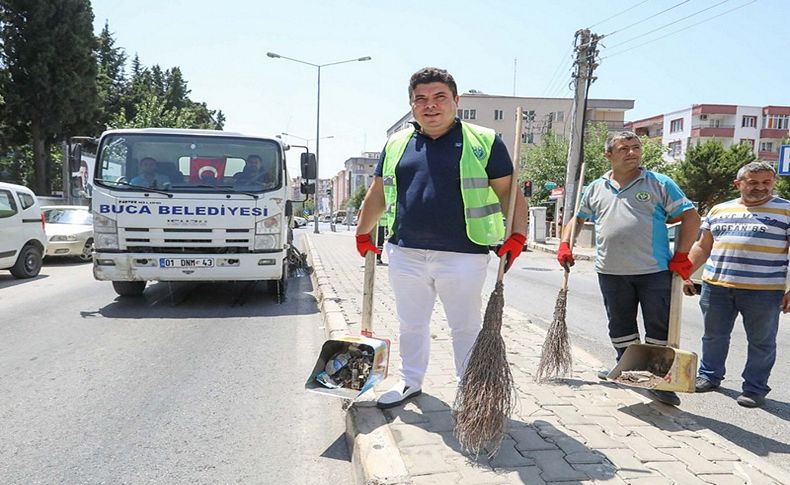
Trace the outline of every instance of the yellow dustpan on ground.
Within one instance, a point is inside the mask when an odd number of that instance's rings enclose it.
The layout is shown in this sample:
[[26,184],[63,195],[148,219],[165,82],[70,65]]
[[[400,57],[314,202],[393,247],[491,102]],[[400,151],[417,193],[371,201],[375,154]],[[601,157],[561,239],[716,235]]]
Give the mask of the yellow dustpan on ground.
[[668,346],[661,346],[646,344],[632,344],[628,346],[616,366],[608,375],[608,379],[627,386],[664,391],[685,392],[694,393],[698,359],[695,353],[679,349],[681,323],[683,279],[673,272],[669,315]]
[[323,345],[319,356],[309,378],[305,384],[305,389],[310,391],[346,399],[354,399],[373,387],[387,377],[389,360],[390,341],[388,339],[374,338],[372,331],[372,312],[376,254],[370,251],[366,253],[363,289],[363,301],[361,325],[361,336],[350,335],[328,340]]

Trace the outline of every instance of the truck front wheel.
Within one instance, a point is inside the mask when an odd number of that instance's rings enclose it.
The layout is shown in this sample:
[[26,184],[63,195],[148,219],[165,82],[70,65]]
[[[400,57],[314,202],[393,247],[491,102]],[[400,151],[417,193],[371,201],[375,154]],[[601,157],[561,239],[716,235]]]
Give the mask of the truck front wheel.
[[113,281],[112,284],[115,291],[119,296],[126,297],[136,297],[141,296],[146,286],[147,281]]
[[275,280],[268,280],[268,286],[269,292],[273,294],[278,304],[284,303],[286,299],[287,286],[288,280],[288,266],[287,260],[283,262],[283,267],[282,278]]

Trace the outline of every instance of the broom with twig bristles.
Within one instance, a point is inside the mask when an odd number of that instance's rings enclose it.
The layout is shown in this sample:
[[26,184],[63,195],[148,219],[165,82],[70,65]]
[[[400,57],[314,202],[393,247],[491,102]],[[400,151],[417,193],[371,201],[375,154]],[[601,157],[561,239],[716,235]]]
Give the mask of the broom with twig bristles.
[[[564,270],[563,281],[555,305],[553,320],[547,331],[547,335],[542,348],[542,353],[534,379],[537,382],[542,383],[562,375],[569,375],[572,370],[572,356],[566,321],[566,315],[568,288],[570,269],[566,264]],[[580,152],[581,163],[580,172],[574,202],[574,211],[572,215],[569,229],[571,236],[569,244],[571,251],[575,242],[577,219],[576,215],[579,211],[584,180],[585,165],[583,148]],[[579,139],[583,144],[587,94],[590,82],[590,75],[586,82],[584,101]]]
[[[506,355],[506,348],[501,332],[504,304],[504,290],[503,279],[507,262],[505,257],[501,257],[495,287],[488,300],[483,320],[482,328],[468,357],[468,362],[457,393],[453,408],[453,415],[455,422],[455,434],[463,449],[477,455],[485,448],[489,450],[489,456],[494,456],[499,449],[504,435],[506,425],[515,403],[516,398],[512,373]],[[518,107],[516,114],[516,138],[513,158],[514,162],[506,223],[506,235],[512,232],[521,148],[522,108]]]

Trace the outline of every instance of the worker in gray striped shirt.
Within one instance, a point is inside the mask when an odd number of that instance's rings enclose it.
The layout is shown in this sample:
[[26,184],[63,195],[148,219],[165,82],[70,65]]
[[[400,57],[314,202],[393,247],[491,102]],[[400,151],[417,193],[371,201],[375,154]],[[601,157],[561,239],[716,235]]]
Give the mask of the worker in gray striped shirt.
[[[771,389],[767,382],[776,359],[776,342],[780,311],[790,312],[790,292],[786,292],[786,282],[790,233],[790,201],[774,196],[773,191],[776,175],[773,166],[764,162],[752,162],[739,169],[735,183],[741,194],[739,198],[716,205],[709,211],[702,224],[702,231],[689,256],[696,269],[704,264],[702,290],[699,304],[704,316],[704,334],[702,340],[702,353],[696,385],[696,392],[709,392],[719,387],[725,375],[725,366],[731,335],[737,315],[741,314],[748,343],[747,360],[743,374],[742,394],[737,397],[737,404],[746,407],[758,407],[764,404],[766,395]],[[687,281],[684,289],[687,294],[694,294],[694,286]]]

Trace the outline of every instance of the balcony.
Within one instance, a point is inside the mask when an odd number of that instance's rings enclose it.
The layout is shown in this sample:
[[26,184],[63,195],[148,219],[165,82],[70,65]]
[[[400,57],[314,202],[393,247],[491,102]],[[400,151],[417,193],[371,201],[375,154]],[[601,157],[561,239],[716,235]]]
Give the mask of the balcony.
[[588,124],[598,125],[602,123],[606,124],[608,131],[622,131],[624,128],[624,121],[617,121],[595,120],[587,120]]
[[708,137],[730,138],[734,137],[734,130],[735,126],[731,124],[722,124],[714,125],[709,123],[700,124],[692,125],[691,130],[691,138]]
[[790,132],[790,130],[786,129],[780,129],[764,128],[760,130],[760,139],[781,139],[787,136]]
[[758,154],[758,158],[763,161],[778,161],[779,157],[779,153],[775,151],[759,151]]

